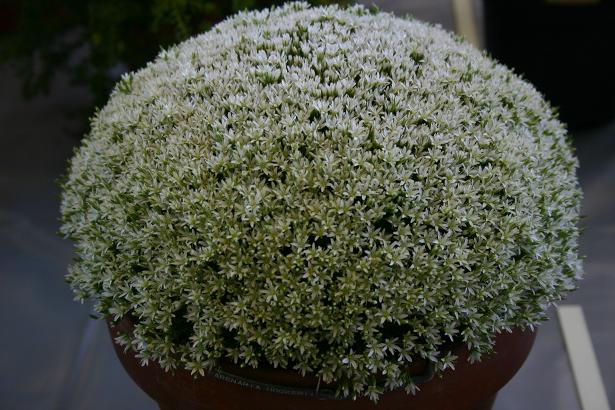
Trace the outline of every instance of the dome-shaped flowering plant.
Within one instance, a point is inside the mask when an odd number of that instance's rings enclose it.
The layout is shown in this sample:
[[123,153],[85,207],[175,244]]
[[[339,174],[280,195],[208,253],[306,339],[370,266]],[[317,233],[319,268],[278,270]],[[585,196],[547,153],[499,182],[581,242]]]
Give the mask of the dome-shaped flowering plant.
[[[310,7],[305,3],[292,3],[277,9],[239,14],[215,26],[213,30],[164,51],[149,66],[123,77],[105,106],[92,118],[90,131],[70,163],[62,201],[63,233],[75,241],[77,257],[67,278],[79,299],[93,298],[98,313],[116,320],[131,316],[135,326],[119,340],[136,351],[143,362],[155,361],[166,369],[183,368],[200,375],[224,360],[255,367],[274,366],[312,374],[339,387],[339,394],[376,396],[384,390],[414,386],[403,367],[414,358],[428,359],[440,370],[454,364],[454,357],[440,350],[450,341],[465,343],[475,359],[491,350],[495,333],[532,326],[545,318],[545,309],[570,291],[581,274],[577,246],[580,193],[575,172],[577,166],[565,130],[541,95],[527,82],[460,39],[435,26],[357,7]],[[375,374],[385,377],[384,389],[375,386]]]

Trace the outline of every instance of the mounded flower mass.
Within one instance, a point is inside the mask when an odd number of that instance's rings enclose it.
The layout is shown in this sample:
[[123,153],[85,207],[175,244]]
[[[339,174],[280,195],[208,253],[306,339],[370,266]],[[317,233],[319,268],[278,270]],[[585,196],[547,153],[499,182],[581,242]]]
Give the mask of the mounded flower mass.
[[[534,325],[545,318],[545,309],[573,289],[582,272],[577,247],[580,192],[575,172],[577,165],[563,127],[548,104],[532,86],[461,39],[429,24],[355,7],[343,9],[333,6],[313,9],[303,2],[270,10],[238,14],[200,35],[163,52],[148,66],[121,79],[107,103],[91,120],[91,131],[71,160],[62,198],[62,232],[75,242],[77,255],[67,279],[79,299],[93,298],[99,314],[117,319],[128,316],[135,321],[134,331],[119,340],[134,349],[143,362],[156,361],[167,369],[184,368],[200,375],[223,360],[254,366],[276,366],[313,374],[339,386],[339,394],[377,396],[387,389],[415,387],[403,369],[412,358],[427,358],[440,370],[453,365],[455,358],[440,351],[445,342],[465,342],[475,359],[490,351],[495,333]],[[376,386],[374,376],[384,373],[385,387]]]

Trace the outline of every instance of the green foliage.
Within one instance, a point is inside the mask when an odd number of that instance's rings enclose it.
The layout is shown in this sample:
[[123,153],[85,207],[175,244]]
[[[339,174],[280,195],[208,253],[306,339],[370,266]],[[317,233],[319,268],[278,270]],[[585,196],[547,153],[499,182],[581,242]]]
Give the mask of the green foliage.
[[583,271],[578,254],[578,215],[581,195],[576,176],[577,161],[566,138],[566,131],[536,89],[468,44],[436,27],[358,8],[311,8],[302,2],[269,11],[237,14],[208,32],[163,52],[148,67],[123,77],[105,107],[92,119],[90,133],[72,159],[62,198],[62,232],[76,243],[77,258],[67,278],[79,299],[93,298],[101,316],[138,318],[133,332],[119,339],[134,349],[143,361],[155,360],[168,370],[179,366],[198,374],[226,359],[248,366],[274,366],[314,373],[324,382],[337,383],[339,395],[378,397],[377,375],[384,374],[387,389],[415,387],[404,369],[410,359],[420,357],[432,361],[439,370],[452,366],[455,358],[440,351],[450,341],[466,343],[475,360],[491,350],[495,333],[544,321],[546,308],[573,290]]
[[[60,71],[68,74],[73,83],[87,86],[93,94],[95,105],[100,106],[104,103],[112,86],[123,71],[131,71],[142,67],[156,56],[159,51],[206,30],[226,17],[240,10],[259,9],[282,4],[281,0],[23,0],[11,2],[16,9],[17,31],[0,36],[0,62],[10,62],[17,66],[17,72],[22,81],[24,94],[29,97],[48,91],[52,80]],[[336,3],[345,4],[348,0],[311,0],[312,4],[318,5]]]

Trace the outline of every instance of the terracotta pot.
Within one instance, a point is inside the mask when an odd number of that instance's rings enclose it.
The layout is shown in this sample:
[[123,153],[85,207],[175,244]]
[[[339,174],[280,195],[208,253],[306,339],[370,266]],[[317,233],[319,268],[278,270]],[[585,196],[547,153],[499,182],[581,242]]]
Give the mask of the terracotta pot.
[[[185,371],[166,372],[155,363],[142,367],[132,351],[125,352],[123,348],[113,343],[117,355],[126,370],[139,387],[157,402],[162,410],[243,410],[248,409],[265,410],[309,410],[407,409],[470,410],[491,409],[497,393],[516,373],[527,357],[535,339],[535,332],[517,330],[512,333],[499,334],[496,338],[495,354],[484,357],[481,362],[470,364],[467,360],[469,351],[462,345],[452,346],[453,353],[458,356],[455,371],[449,369],[431,379],[426,363],[417,362],[408,370],[419,379],[420,391],[413,395],[406,394],[404,390],[392,391],[382,395],[377,405],[365,397],[357,400],[333,398],[330,394],[329,386],[320,386],[317,394],[315,379],[302,377],[295,372],[276,369],[245,369],[232,365],[223,365],[218,372],[195,378]],[[132,323],[126,319],[115,326],[108,320],[111,338],[130,329]]]

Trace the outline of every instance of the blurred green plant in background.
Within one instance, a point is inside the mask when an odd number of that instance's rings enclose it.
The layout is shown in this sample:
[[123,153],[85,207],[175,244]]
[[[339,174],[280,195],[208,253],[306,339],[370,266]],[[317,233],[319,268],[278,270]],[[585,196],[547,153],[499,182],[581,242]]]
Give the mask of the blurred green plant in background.
[[[73,84],[86,86],[91,92],[95,107],[104,104],[113,85],[123,72],[138,69],[154,58],[160,50],[206,30],[228,16],[242,10],[266,8],[284,3],[283,0],[15,0],[3,4],[0,0],[0,12],[11,16],[10,29],[0,33],[0,63],[10,63],[14,65],[21,80],[24,96],[30,97],[47,92],[55,76],[60,72],[66,73]],[[312,4],[319,5],[335,3],[346,4],[351,0],[310,0]]]

